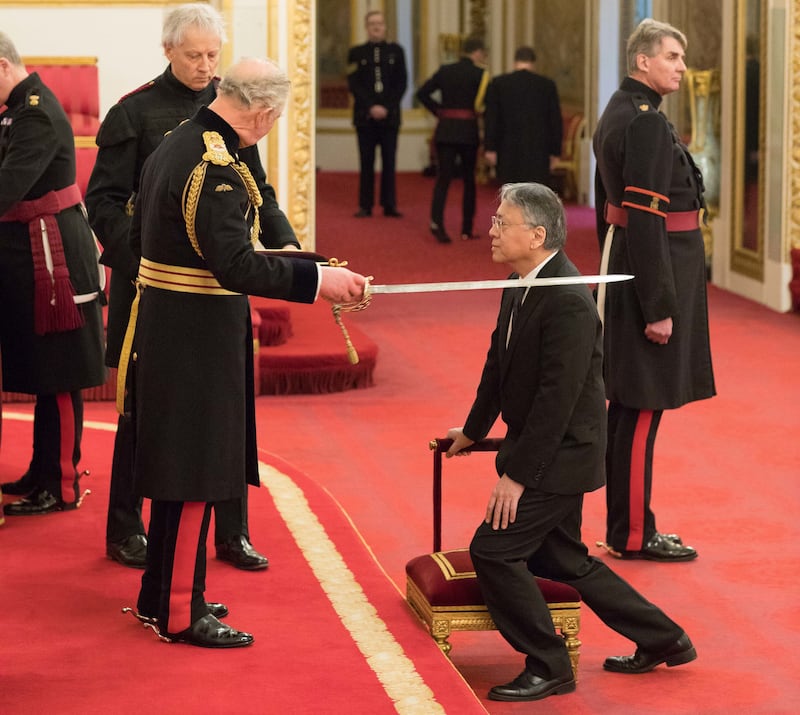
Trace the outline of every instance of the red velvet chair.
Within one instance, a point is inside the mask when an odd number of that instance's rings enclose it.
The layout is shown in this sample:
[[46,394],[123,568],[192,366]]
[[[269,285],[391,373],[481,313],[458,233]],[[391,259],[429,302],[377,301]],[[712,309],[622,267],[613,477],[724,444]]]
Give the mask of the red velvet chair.
[[23,59],[28,72],[37,72],[42,80],[58,98],[69,118],[75,135],[77,183],[83,195],[85,192],[96,157],[97,149],[95,138],[100,125],[97,57],[28,57]]
[[[436,439],[429,444],[434,453],[433,497],[434,505],[434,533],[433,552],[416,557],[406,565],[408,603],[430,630],[431,635],[444,653],[449,655],[452,645],[447,641],[453,631],[469,631],[496,630],[495,625],[484,602],[468,549],[441,551],[441,456],[453,442],[448,439]],[[564,639],[575,677],[577,677],[581,643],[579,639],[581,598],[579,593],[569,585],[537,577],[537,583],[550,611],[554,626]],[[486,439],[472,445],[472,451],[497,451],[501,439]]]

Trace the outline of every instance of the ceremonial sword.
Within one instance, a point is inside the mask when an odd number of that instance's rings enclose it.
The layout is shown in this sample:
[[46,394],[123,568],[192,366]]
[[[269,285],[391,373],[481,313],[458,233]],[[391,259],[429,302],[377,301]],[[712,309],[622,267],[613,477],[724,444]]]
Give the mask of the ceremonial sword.
[[354,312],[364,310],[370,303],[372,294],[402,294],[475,290],[499,288],[520,288],[618,282],[632,279],[634,275],[624,274],[563,276],[527,279],[512,279],[393,284],[371,284],[368,277],[362,300],[351,303],[333,305],[333,315],[344,337],[349,361],[353,364],[358,364],[359,358],[341,318],[341,311]]
[[396,294],[457,291],[504,288],[525,288],[530,287],[604,283],[626,281],[632,279],[634,275],[622,274],[606,274],[602,275],[561,276],[544,278],[485,280],[395,284],[368,284],[365,290],[365,298],[372,294]]

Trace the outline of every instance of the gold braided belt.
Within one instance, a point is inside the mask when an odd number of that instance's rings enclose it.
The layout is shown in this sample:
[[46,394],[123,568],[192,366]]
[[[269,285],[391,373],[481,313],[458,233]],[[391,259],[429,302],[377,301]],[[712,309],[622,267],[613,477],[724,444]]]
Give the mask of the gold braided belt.
[[223,288],[209,270],[164,264],[142,258],[140,262],[139,273],[135,283],[136,295],[133,301],[118,365],[116,393],[116,406],[119,414],[124,414],[124,404],[127,376],[138,313],[140,297],[145,287],[150,286],[171,291],[218,296],[233,296],[241,294]]

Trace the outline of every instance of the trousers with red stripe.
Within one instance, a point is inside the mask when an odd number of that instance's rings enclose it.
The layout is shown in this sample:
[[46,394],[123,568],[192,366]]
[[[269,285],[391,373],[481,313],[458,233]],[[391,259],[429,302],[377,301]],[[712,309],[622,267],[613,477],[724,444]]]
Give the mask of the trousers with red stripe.
[[206,544],[212,503],[200,502],[184,502],[153,500],[151,504],[146,563],[137,604],[138,613],[157,617],[162,634],[176,634],[190,627],[193,623],[209,613],[205,602]]
[[72,392],[37,395],[34,410],[33,435],[33,453],[29,468],[35,488],[45,489],[58,498],[69,504],[77,501],[77,465],[80,460],[83,417],[83,401],[80,389]]
[[640,551],[656,533],[655,516],[650,506],[652,481],[652,472],[654,445],[663,410],[642,410],[611,402],[608,408],[608,444],[606,456],[607,544],[617,551]]

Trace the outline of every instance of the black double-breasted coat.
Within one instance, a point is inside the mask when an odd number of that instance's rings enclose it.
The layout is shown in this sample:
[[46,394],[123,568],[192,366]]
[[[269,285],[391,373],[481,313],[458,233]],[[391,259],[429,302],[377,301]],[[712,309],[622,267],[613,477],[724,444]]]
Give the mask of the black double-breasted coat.
[[196,115],[169,134],[145,162],[131,228],[131,248],[135,256],[168,265],[210,271],[222,287],[237,295],[209,295],[147,287],[142,292],[135,335],[132,377],[135,431],[134,479],[138,495],[158,500],[215,502],[242,497],[247,483],[258,484],[250,311],[247,294],[310,303],[315,300],[319,273],[315,263],[299,258],[270,257],[256,253],[250,239],[253,211],[245,183],[230,164],[207,163],[205,177],[197,197],[195,217],[197,252],[188,235],[184,213],[185,194],[191,174],[207,150],[204,133],[215,132],[232,158],[238,157],[238,135],[223,119],[208,108],[201,108]]
[[[19,221],[0,221],[0,339],[2,343],[3,389],[34,394],[52,394],[72,391],[103,384],[107,375],[103,363],[104,340],[101,310],[102,293],[97,258],[97,248],[81,205],[77,203],[55,214],[70,280],[76,296],[97,296],[78,305],[84,325],[73,330],[37,335],[34,330],[34,272],[29,223]],[[39,199],[49,192],[63,189],[76,183],[76,166],[73,131],[66,114],[55,96],[42,82],[37,73],[31,73],[11,91],[0,119],[0,217],[19,202]]]
[[[132,282],[138,271],[138,260],[131,252],[128,239],[132,201],[139,189],[141,171],[145,161],[168,133],[216,97],[216,80],[197,92],[179,81],[168,66],[161,75],[121,98],[106,114],[97,136],[99,150],[87,189],[86,202],[90,222],[103,248],[101,263],[112,269],[108,318],[106,363],[113,368],[117,365],[134,293]],[[277,203],[274,189],[267,183],[257,146],[241,149],[239,155],[254,176],[262,196],[263,204],[259,211],[262,231],[261,241],[268,248],[280,248],[288,244],[299,246],[293,230]]]
[[[689,402],[715,395],[709,335],[704,244],[700,229],[667,232],[666,220],[655,212],[633,208],[627,211],[627,228],[615,228],[607,272],[635,275],[632,281],[608,284],[605,305],[605,377],[608,399],[628,407],[653,410],[676,408]],[[668,198],[667,212],[697,211],[703,207],[702,178],[689,152],[659,108],[661,96],[645,84],[627,77],[611,98],[600,119],[592,141],[597,162],[597,210],[602,215],[605,201],[619,207],[627,199],[639,203],[643,191]],[[673,333],[667,345],[654,344],[644,336],[645,325],[672,317]],[[601,215],[598,220],[601,232],[605,224]]]
[[[368,42],[351,48],[348,53],[348,87],[353,96],[353,124],[357,127],[366,127],[378,121],[383,127],[400,128],[402,117],[400,104],[407,87],[408,78],[404,50],[398,43],[382,41],[377,43]],[[375,105],[385,106],[388,113],[384,120],[374,120],[368,112]]]

